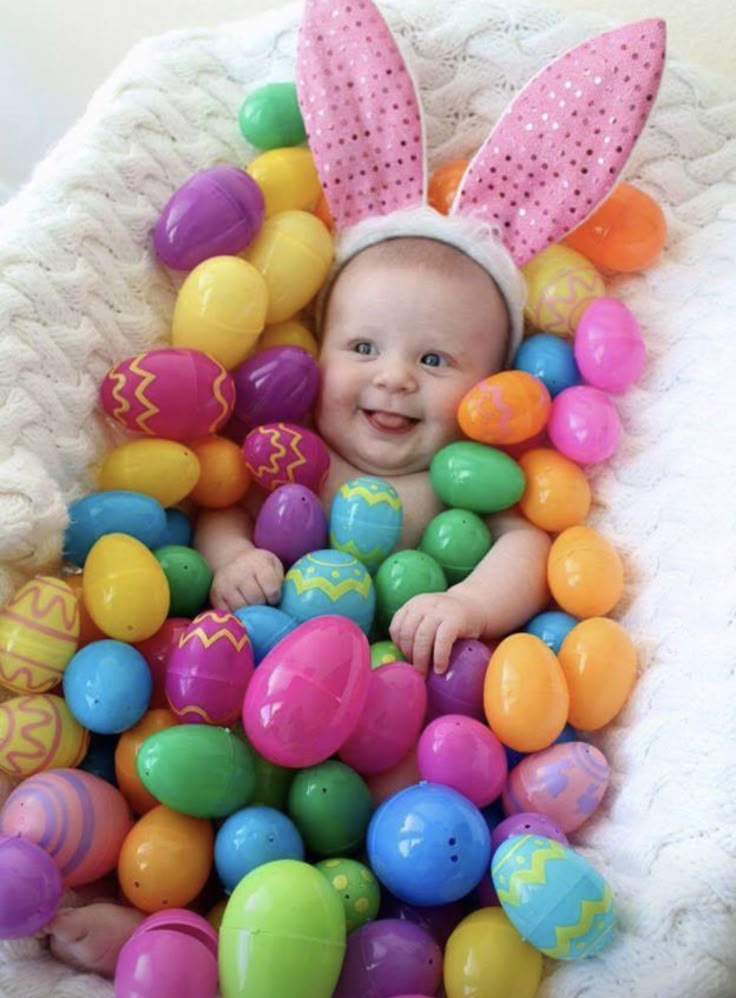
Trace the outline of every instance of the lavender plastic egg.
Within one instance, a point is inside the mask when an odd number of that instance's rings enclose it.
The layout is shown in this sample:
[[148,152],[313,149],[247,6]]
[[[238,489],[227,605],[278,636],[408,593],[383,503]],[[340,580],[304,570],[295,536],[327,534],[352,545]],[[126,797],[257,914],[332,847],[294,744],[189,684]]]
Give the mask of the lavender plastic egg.
[[536,812],[521,812],[506,818],[495,827],[491,834],[491,842],[493,853],[507,839],[515,835],[541,835],[566,845],[568,844],[568,839],[558,824],[547,816]]
[[211,167],[194,175],[177,190],[167,203],[153,231],[154,248],[159,259],[173,269],[190,270],[209,257],[236,254],[250,243],[260,229],[264,216],[264,198],[259,186],[248,174],[236,167],[224,164]]
[[17,835],[0,837],[0,939],[15,939],[31,935],[48,923],[56,912],[61,901],[63,886],[61,874],[48,853],[32,842]]
[[297,484],[281,485],[266,498],[257,517],[253,537],[256,546],[273,552],[287,568],[307,553],[325,548],[327,540],[327,519],[317,496],[312,490]]
[[451,934],[455,928],[464,917],[465,911],[462,901],[451,902],[444,905],[422,906],[416,906],[400,900],[385,892],[382,896],[382,902],[379,916],[385,919],[400,919],[417,925],[431,935],[443,951]]
[[313,357],[305,350],[296,346],[280,346],[261,351],[245,361],[232,371],[235,386],[236,396],[233,418],[246,432],[257,426],[278,420],[296,422],[302,420],[314,404],[319,386],[319,368]]
[[369,995],[373,998],[389,998],[398,993],[414,993],[435,994],[440,984],[442,968],[442,955],[439,946],[428,932],[411,922],[399,919],[380,919],[364,925],[349,935],[342,969],[333,998],[355,998],[359,995]]
[[427,691],[428,697],[427,722],[444,714],[464,714],[479,720],[485,720],[483,705],[483,690],[485,673],[493,650],[479,641],[472,639],[463,639],[455,642],[452,649],[448,670],[442,675],[432,671],[427,678]]

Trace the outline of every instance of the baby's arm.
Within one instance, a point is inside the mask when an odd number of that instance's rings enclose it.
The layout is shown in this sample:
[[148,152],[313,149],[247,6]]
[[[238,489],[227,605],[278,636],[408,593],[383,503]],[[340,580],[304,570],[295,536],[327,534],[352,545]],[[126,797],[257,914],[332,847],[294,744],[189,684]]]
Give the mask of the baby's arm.
[[550,542],[548,535],[516,514],[504,513],[488,519],[496,539],[492,548],[466,579],[442,593],[419,595],[408,601],[394,616],[390,629],[391,638],[414,665],[424,673],[433,661],[436,672],[446,672],[452,646],[457,638],[495,638],[511,633],[544,608],[549,599],[546,577],[546,568]]

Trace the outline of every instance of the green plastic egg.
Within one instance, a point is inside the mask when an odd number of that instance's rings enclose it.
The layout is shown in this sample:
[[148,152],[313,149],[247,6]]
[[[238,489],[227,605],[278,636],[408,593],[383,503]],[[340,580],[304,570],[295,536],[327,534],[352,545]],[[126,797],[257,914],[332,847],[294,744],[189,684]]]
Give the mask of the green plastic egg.
[[226,906],[219,932],[219,973],[222,998],[330,998],[337,983],[345,951],[345,919],[342,901],[321,872],[308,864],[294,860],[279,860],[258,867],[240,881],[234,890]]
[[370,649],[371,659],[371,668],[375,669],[394,661],[405,661],[405,657],[397,646],[389,640],[373,642]]
[[249,803],[252,797],[256,780],[252,754],[239,738],[227,729],[210,725],[182,724],[149,735],[142,744],[136,760],[138,774],[146,789],[163,804],[186,815],[203,818],[218,818],[227,816]]
[[443,570],[449,584],[454,585],[467,577],[490,549],[492,545],[492,535],[484,521],[472,511],[460,509],[450,509],[442,512],[432,519],[425,529],[419,545],[419,549],[434,558]]
[[167,545],[155,550],[154,554],[162,568],[169,584],[170,596],[169,616],[194,618],[203,608],[207,600],[213,577],[212,571],[203,556],[193,548],[182,545]]
[[367,922],[376,918],[380,907],[381,894],[378,882],[369,868],[356,860],[345,858],[330,858],[317,863],[316,868],[327,878],[343,904],[346,921],[346,929],[348,934]]
[[380,566],[374,580],[377,605],[377,620],[387,630],[395,612],[410,599],[419,594],[445,591],[447,587],[447,580],[441,567],[431,556],[419,550],[405,549],[389,556]]
[[239,114],[239,125],[244,138],[257,148],[267,150],[285,146],[294,146],[303,143],[307,136],[298,102],[295,83],[291,82],[276,82],[267,84],[249,94],[242,105]]
[[500,450],[472,441],[458,441],[445,446],[433,458],[430,467],[430,480],[435,493],[445,505],[470,510],[477,513],[488,514],[503,510],[515,504],[521,497],[525,488],[525,476],[517,462]]
[[321,856],[333,856],[352,852],[358,849],[363,841],[372,810],[370,791],[361,776],[344,763],[332,760],[301,770],[294,778],[288,794],[288,813],[297,826],[309,850]]

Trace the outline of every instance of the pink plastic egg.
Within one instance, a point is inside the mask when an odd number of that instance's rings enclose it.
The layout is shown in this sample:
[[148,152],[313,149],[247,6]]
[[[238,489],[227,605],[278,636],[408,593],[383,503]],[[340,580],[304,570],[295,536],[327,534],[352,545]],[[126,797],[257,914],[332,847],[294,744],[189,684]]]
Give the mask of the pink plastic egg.
[[269,492],[284,484],[300,484],[319,494],[329,469],[330,459],[327,447],[317,434],[298,425],[280,422],[258,426],[248,433],[243,444],[243,450],[246,466],[257,483]]
[[504,748],[488,726],[473,718],[463,715],[450,714],[438,718],[428,724],[419,739],[417,750],[419,770],[422,779],[452,787],[469,799],[479,808],[487,806],[502,793],[507,774],[507,763]]
[[297,422],[304,418],[314,404],[319,386],[319,368],[314,358],[305,350],[295,346],[280,346],[261,351],[245,361],[232,371],[236,392],[233,422],[243,429],[243,435],[257,426],[277,421]]
[[169,617],[153,636],[133,645],[145,658],[150,670],[153,682],[153,690],[148,709],[167,707],[168,703],[165,691],[166,671],[170,654],[177,647],[179,639],[191,622],[190,618],[180,617]]
[[639,325],[631,312],[623,302],[614,298],[600,298],[588,305],[580,320],[575,334],[574,351],[575,359],[586,382],[594,387],[617,394],[623,392],[641,376],[646,358],[646,349]]
[[247,689],[243,706],[243,727],[254,748],[271,763],[294,768],[310,767],[324,761],[340,749],[354,729],[366,705],[370,672],[370,649],[366,637],[358,626],[345,617],[326,615],[308,620],[284,637],[261,661]]
[[180,636],[177,647],[170,653],[167,666],[165,688],[168,704],[182,722],[228,726],[239,718],[245,693],[254,671],[253,649],[246,629],[237,617],[225,611],[213,610],[198,615]]
[[599,805],[607,787],[609,776],[609,767],[604,755],[596,747],[584,742],[568,742],[553,745],[544,750],[525,757],[511,770],[503,797],[503,804],[507,815],[529,812],[538,812],[552,819],[566,833],[575,831],[590,817]]
[[233,410],[235,394],[232,378],[222,365],[205,353],[187,348],[169,348],[148,351],[120,362],[105,375],[100,390],[100,401],[105,412],[128,430],[183,442],[214,433],[227,422]]
[[289,567],[305,554],[325,548],[327,544],[328,525],[326,516],[317,496],[312,490],[298,484],[288,484],[277,487],[265,500],[260,510],[254,527],[253,540],[257,547],[269,550],[279,558],[285,567]]
[[599,389],[585,385],[566,388],[553,399],[548,428],[548,434],[553,444],[563,455],[580,464],[591,464],[605,460],[613,455],[620,441],[621,429],[618,413],[611,399]]

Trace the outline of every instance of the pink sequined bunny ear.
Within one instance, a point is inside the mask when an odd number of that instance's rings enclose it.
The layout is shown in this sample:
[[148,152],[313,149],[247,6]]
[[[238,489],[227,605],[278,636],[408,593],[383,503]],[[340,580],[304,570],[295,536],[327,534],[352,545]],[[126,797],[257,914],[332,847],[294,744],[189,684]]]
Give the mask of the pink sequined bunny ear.
[[312,152],[332,214],[339,229],[348,228],[364,218],[386,215],[398,210],[416,207],[424,202],[426,168],[420,107],[415,86],[390,30],[371,0],[305,0],[297,51],[297,93]]
[[537,74],[514,99],[467,169],[450,213],[479,218],[498,227],[503,242],[518,266],[580,224],[610,191],[645,124],[658,89],[664,64],[665,26],[663,20],[649,19],[607,32],[568,51]]

